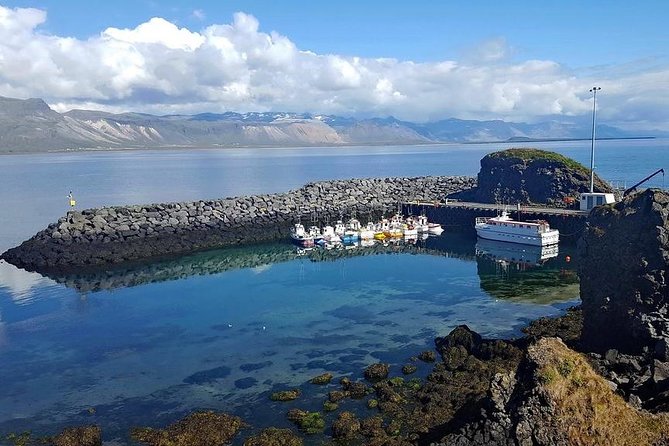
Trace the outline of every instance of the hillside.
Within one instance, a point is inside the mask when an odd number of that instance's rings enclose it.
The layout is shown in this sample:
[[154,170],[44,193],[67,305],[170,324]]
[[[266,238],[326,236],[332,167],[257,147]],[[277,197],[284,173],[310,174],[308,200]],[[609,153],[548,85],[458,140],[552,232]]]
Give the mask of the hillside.
[[[207,113],[192,115],[170,115],[160,116],[137,113],[110,114],[106,112],[86,110],[73,110],[62,114],[53,110],[41,99],[17,99],[0,97],[0,153],[139,147],[214,147],[348,145],[363,144],[413,144],[447,142],[486,142],[516,140],[588,138],[589,125],[570,122],[549,122],[533,124],[450,119],[420,124],[389,118],[357,119],[337,116],[271,112],[242,114],[231,112],[221,114]],[[602,126],[597,129],[601,138],[611,138],[636,136],[615,128]]]

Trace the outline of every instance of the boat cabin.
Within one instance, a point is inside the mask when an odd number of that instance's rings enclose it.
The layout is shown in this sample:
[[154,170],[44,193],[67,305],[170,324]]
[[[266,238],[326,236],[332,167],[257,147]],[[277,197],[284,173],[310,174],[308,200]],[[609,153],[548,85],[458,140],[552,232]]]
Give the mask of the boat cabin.
[[580,202],[580,210],[584,211],[588,211],[592,209],[596,206],[615,203],[615,199],[614,194],[610,193],[589,193],[581,193]]

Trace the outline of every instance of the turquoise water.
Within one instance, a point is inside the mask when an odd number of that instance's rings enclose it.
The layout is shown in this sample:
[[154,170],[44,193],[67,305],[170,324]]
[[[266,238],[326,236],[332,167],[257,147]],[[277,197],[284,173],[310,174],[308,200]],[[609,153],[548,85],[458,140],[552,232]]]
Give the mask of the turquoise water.
[[[288,243],[208,252],[173,260],[94,275],[55,278],[63,284],[25,272],[13,285],[0,287],[0,310],[3,320],[0,342],[0,375],[4,391],[0,396],[0,432],[31,429],[49,433],[66,424],[101,423],[107,439],[125,440],[126,431],[135,424],[162,425],[191,410],[205,407],[237,413],[256,426],[286,425],[285,412],[291,405],[268,402],[269,391],[303,386],[305,395],[297,406],[319,409],[327,391],[305,383],[312,377],[326,371],[360,378],[365,365],[381,360],[391,363],[396,374],[409,357],[433,346],[433,338],[463,323],[488,336],[515,336],[530,319],[555,314],[577,301],[578,289],[568,281],[554,280],[574,265],[565,263],[564,252],[546,261],[541,267],[513,265],[476,254],[475,242],[452,235],[438,237],[410,246],[299,255]],[[541,297],[497,296],[496,291],[520,286],[527,276],[534,274],[532,292]],[[196,275],[181,274],[180,270],[197,271]],[[235,260],[250,267],[237,269]],[[422,376],[430,367],[420,364]]]
[[[392,363],[395,374],[410,356],[433,346],[433,338],[463,323],[488,336],[515,336],[530,319],[557,314],[579,300],[573,262],[566,262],[565,255],[575,256],[567,245],[555,253],[515,252],[513,247],[482,245],[449,233],[415,245],[299,255],[288,243],[215,251],[89,275],[47,278],[0,263],[0,433],[27,429],[48,434],[68,424],[100,423],[106,439],[125,444],[127,429],[136,424],[163,425],[194,409],[209,408],[237,413],[256,426],[286,426],[285,411],[295,405],[308,409],[320,409],[326,390],[305,384],[310,378],[325,371],[358,377],[367,364],[381,360]],[[56,154],[0,156],[0,198],[5,206],[0,216],[0,251],[20,243],[64,213],[70,188],[82,207],[194,199],[289,190],[312,180],[353,177],[476,174],[480,157],[502,145],[455,145],[449,146],[167,151]],[[669,161],[663,141],[608,141],[599,143],[598,170],[605,178],[634,182]],[[587,142],[533,144],[588,162],[589,146]],[[268,392],[298,386],[304,388],[304,397],[294,405],[268,402]],[[430,367],[421,363],[419,373],[425,375]]]

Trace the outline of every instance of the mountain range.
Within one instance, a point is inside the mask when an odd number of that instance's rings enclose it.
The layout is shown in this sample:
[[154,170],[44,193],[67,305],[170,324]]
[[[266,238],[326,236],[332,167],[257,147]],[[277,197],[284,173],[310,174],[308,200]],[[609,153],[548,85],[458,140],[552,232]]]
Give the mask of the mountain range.
[[[205,113],[193,115],[168,115],[160,116],[137,113],[114,114],[100,111],[74,110],[64,113],[55,112],[43,99],[19,99],[0,97],[0,153],[119,148],[288,146],[330,146],[376,144],[420,144],[450,142],[488,142],[563,139],[587,139],[591,133],[588,121],[553,121],[530,124],[505,122],[500,120],[486,121],[449,119],[425,123],[414,123],[393,118],[358,119],[338,116],[272,112],[260,113]],[[597,125],[598,138],[623,138],[641,136],[668,136],[652,132],[632,134],[623,130],[603,125]]]

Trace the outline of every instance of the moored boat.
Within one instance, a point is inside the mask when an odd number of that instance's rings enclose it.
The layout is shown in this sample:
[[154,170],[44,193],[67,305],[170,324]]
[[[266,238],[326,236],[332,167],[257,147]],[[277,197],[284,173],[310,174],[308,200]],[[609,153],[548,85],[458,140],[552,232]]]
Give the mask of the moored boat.
[[314,238],[305,230],[304,226],[300,223],[296,223],[291,230],[291,238],[293,242],[303,247],[314,247]]
[[477,217],[475,221],[475,226],[478,236],[485,239],[518,243],[537,246],[545,246],[559,243],[559,231],[556,229],[551,229],[547,221],[543,220],[521,221],[512,220],[504,210],[501,215],[496,217]]

